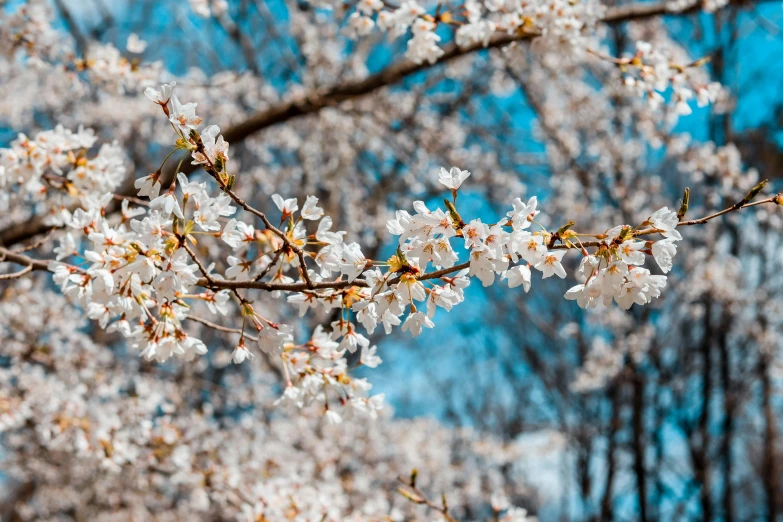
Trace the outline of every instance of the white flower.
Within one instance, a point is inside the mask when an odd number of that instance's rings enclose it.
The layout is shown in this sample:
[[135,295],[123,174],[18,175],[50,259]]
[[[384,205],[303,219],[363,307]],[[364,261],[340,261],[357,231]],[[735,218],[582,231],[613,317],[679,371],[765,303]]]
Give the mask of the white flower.
[[151,210],[158,210],[164,219],[169,217],[173,212],[179,219],[185,219],[177,197],[171,192],[167,192],[167,193],[152,200],[149,205]]
[[427,299],[427,316],[431,318],[435,315],[437,307],[441,307],[448,311],[452,309],[453,306],[461,302],[462,300],[458,294],[448,287],[434,286],[431,290]]
[[382,363],[382,359],[376,355],[377,347],[374,345],[370,347],[362,347],[360,361],[362,365],[372,368],[376,368],[380,364]]
[[653,243],[652,248],[653,257],[664,273],[668,273],[672,269],[673,263],[673,259],[676,254],[676,238],[667,238]]
[[517,507],[511,507],[503,516],[500,520],[500,522],[533,522],[538,519],[534,518],[536,517],[531,518],[527,516],[527,510]]
[[178,171],[176,177],[178,181],[180,190],[185,194],[189,196],[196,196],[206,192],[206,184],[195,181],[189,181],[186,175]]
[[533,196],[525,204],[518,197],[512,202],[513,210],[507,213],[507,216],[511,218],[514,230],[516,231],[523,230],[529,227],[536,216],[541,212],[537,210],[537,197]]
[[408,275],[404,275],[399,284],[394,287],[394,291],[398,294],[402,303],[411,303],[415,300],[420,301],[427,299],[427,296],[425,288],[421,281],[419,281]]
[[518,265],[505,272],[505,277],[508,281],[509,288],[514,288],[523,285],[525,292],[529,292],[531,285],[531,271],[528,265]]
[[210,125],[201,131],[201,137],[204,149],[203,153],[199,151],[193,153],[192,165],[208,164],[210,163],[215,164],[219,157],[225,165],[229,158],[228,153],[229,145],[220,134],[220,128],[215,125]]
[[349,18],[347,27],[345,29],[346,36],[353,39],[370,34],[375,26],[374,20],[368,16],[364,16],[358,12],[353,12]]
[[595,270],[600,264],[600,260],[593,255],[587,255],[582,257],[577,273],[580,277],[589,278],[594,274]]
[[172,90],[177,83],[173,81],[169,84],[163,84],[160,90],[156,90],[150,87],[146,88],[144,92],[145,96],[152,101],[161,105],[166,105],[170,99],[172,95]]
[[77,253],[76,248],[76,244],[74,238],[70,232],[63,236],[59,240],[59,245],[53,249],[56,254],[56,260],[59,261]]
[[254,227],[243,222],[231,219],[225,226],[221,235],[221,239],[235,250],[237,250],[246,244],[249,244],[253,242],[255,238],[255,231]]
[[676,229],[679,222],[676,212],[669,210],[668,207],[663,207],[651,215],[648,221],[652,223],[655,228],[659,229],[664,237],[671,238],[678,240],[682,239],[681,235]]
[[434,32],[435,26],[433,23],[420,18],[417,18],[412,27],[413,37],[408,42],[405,56],[415,63],[420,64],[426,61],[433,65],[445,52],[436,44],[442,39]]
[[423,312],[414,312],[408,316],[402,326],[402,331],[410,331],[413,336],[417,336],[421,334],[423,327],[430,328],[434,328],[434,324]]
[[299,317],[303,317],[306,313],[308,309],[317,307],[319,303],[315,295],[304,293],[295,293],[287,296],[287,302],[291,304],[299,306]]
[[242,338],[237,346],[231,355],[231,359],[234,364],[240,364],[249,358],[254,359],[255,357],[247,348],[244,343],[244,338]]
[[697,97],[697,103],[699,107],[704,107],[709,104],[715,102],[722,91],[722,86],[717,82],[712,82],[707,85],[699,87],[696,91]]
[[504,247],[508,244],[510,237],[508,233],[504,231],[502,226],[498,225],[495,225],[490,228],[488,236],[485,238],[484,242],[485,246],[489,249],[493,258],[498,259],[502,259],[504,255]]
[[533,267],[543,272],[542,278],[546,279],[547,278],[556,275],[561,278],[566,278],[566,273],[561,263],[561,261],[566,252],[565,250],[554,250],[546,253]]
[[445,168],[441,168],[438,179],[439,182],[448,188],[455,191],[459,189],[464,180],[472,174],[468,171],[462,170],[456,167],[452,167],[448,172]]
[[121,205],[121,212],[123,221],[129,221],[133,218],[145,214],[146,212],[144,208],[138,207],[131,208],[129,199],[123,199]]
[[600,275],[601,287],[601,292],[608,295],[615,295],[625,280],[625,277],[628,273],[628,266],[623,260],[615,261],[602,271]]
[[142,178],[137,179],[133,185],[138,189],[138,196],[143,197],[148,197],[150,200],[158,197],[161,188],[160,175],[155,173]]
[[337,320],[332,323],[333,330],[332,337],[335,340],[342,336],[342,339],[337,348],[338,351],[342,351],[347,350],[351,353],[355,353],[357,349],[367,347],[370,345],[370,341],[365,336],[358,332],[357,332],[352,323]]
[[494,284],[495,273],[502,273],[508,267],[508,261],[505,257],[501,259],[495,259],[491,257],[491,253],[484,245],[471,250],[470,258],[469,275],[478,277],[484,287]]
[[301,218],[309,220],[317,220],[321,218],[324,214],[323,209],[317,206],[318,202],[318,198],[314,196],[307,196],[306,200],[303,206],[301,213]]
[[385,6],[382,0],[360,0],[357,4],[357,10],[368,16],[373,14],[374,12],[379,11]]
[[623,261],[630,265],[642,265],[645,261],[645,253],[640,251],[646,246],[644,242],[633,240],[626,240],[618,247],[618,255]]
[[236,257],[229,255],[227,259],[229,266],[225,273],[225,277],[228,279],[235,279],[245,273],[249,273],[252,263]]
[[279,194],[275,194],[271,196],[273,200],[278,209],[282,212],[283,216],[283,220],[285,219],[294,212],[298,210],[298,202],[296,198],[283,199]]
[[327,423],[331,425],[336,425],[342,423],[342,417],[331,409],[326,410],[324,417]]
[[266,353],[278,355],[283,351],[285,344],[291,342],[293,338],[291,334],[291,327],[281,324],[276,328],[269,326],[264,327],[258,334],[258,343],[260,348]]
[[214,294],[210,291],[207,291],[203,296],[209,310],[213,313],[218,313],[225,316],[228,312],[228,303],[230,299],[230,294],[228,290],[222,290]]
[[474,219],[462,228],[462,233],[465,240],[465,248],[469,248],[483,245],[483,241],[489,234],[489,228],[486,224],[482,223],[480,219]]
[[338,232],[331,232],[330,230],[333,224],[331,217],[325,216],[318,224],[318,228],[316,232],[316,239],[319,241],[330,245],[343,243],[343,238],[346,233],[342,231]]
[[578,305],[582,308],[587,308],[595,305],[595,299],[589,295],[584,284],[579,284],[569,289],[564,296],[566,300],[576,300]]
[[535,265],[546,255],[547,249],[544,243],[543,236],[530,234],[529,232],[521,232],[512,236],[512,247],[514,251],[519,253],[522,258],[529,263]]
[[135,33],[131,33],[128,37],[126,45],[126,48],[130,53],[139,54],[143,53],[147,46],[147,43],[139,38],[139,36]]
[[399,317],[393,313],[390,309],[386,309],[383,313],[381,317],[381,321],[384,327],[384,330],[387,335],[391,333],[394,326],[400,325],[401,321]]
[[635,303],[641,305],[645,304],[646,301],[641,288],[634,284],[629,282],[623,285],[619,294],[615,296],[615,300],[622,309],[627,310]]
[[176,95],[171,95],[171,110],[169,120],[187,137],[191,129],[196,129],[201,122],[201,118],[197,116],[195,112],[197,105],[196,103],[181,104]]
[[455,41],[458,46],[465,48],[479,43],[485,47],[488,45],[491,38],[495,31],[496,27],[494,23],[486,20],[480,20],[478,21],[462,25],[457,31],[455,37]]
[[356,5],[356,9],[360,12],[365,14],[369,16],[376,12],[383,9],[383,0],[360,0]]
[[347,276],[348,280],[352,281],[358,277],[366,267],[368,262],[362,253],[360,246],[356,243],[350,243],[343,248],[342,255],[342,262],[340,266],[341,273]]

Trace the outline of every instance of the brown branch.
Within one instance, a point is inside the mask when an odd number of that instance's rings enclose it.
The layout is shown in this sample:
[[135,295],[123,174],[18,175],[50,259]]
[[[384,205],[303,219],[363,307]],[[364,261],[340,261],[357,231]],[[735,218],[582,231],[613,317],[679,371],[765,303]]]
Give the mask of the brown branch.
[[241,329],[232,328],[219,325],[202,318],[190,315],[185,318],[192,321],[197,322],[207,327],[221,332],[242,335],[246,338],[252,341],[257,342],[258,338],[243,332]]
[[[336,290],[354,287],[369,287],[364,279],[327,281],[313,281],[307,276],[304,282],[294,283],[271,283],[255,280],[232,281],[203,277],[196,284],[203,287],[227,289],[258,289],[268,291],[278,291],[295,292],[322,289],[332,289]],[[759,201],[733,205],[721,211],[698,219],[678,222],[677,227],[699,225],[704,224],[727,213],[765,204],[782,204],[783,192]],[[13,252],[0,246],[0,261],[7,261],[32,266],[31,270],[48,270],[48,261],[36,260]],[[299,247],[290,243],[284,233],[271,224],[265,214],[248,205],[231,191],[227,190],[228,194],[250,212],[260,217],[267,227],[289,244],[292,250],[304,253]],[[442,278],[471,267],[468,261],[457,265],[416,276],[417,280],[422,281]],[[607,244],[605,240],[583,241],[577,246],[570,243],[553,245],[549,250],[563,250],[593,247],[599,247]],[[647,228],[633,232],[634,237],[640,237],[662,232],[655,228]],[[401,274],[388,281],[387,285],[393,285],[401,281]],[[196,255],[184,244],[185,249],[194,259]],[[201,262],[197,262],[202,273],[206,273]]]
[[8,280],[20,278],[33,270],[33,265],[28,265],[19,271],[7,274],[0,274],[0,280]]
[[22,265],[27,268],[26,273],[35,270],[48,270],[49,261],[37,260],[24,255],[12,251],[2,247],[0,247],[0,262],[9,262]]
[[200,260],[187,243],[187,239],[183,239],[181,244],[191,258],[196,264],[199,270],[202,274],[208,285],[201,285],[212,287],[214,284],[214,280],[209,273]]

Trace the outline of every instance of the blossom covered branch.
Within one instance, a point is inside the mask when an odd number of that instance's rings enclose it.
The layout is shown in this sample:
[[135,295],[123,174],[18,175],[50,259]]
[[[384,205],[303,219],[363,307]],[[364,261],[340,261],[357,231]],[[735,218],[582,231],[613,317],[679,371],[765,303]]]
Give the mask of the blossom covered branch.
[[[702,224],[731,211],[767,203],[779,203],[779,196],[751,202],[765,184],[759,184],[741,201],[723,211],[685,222],[688,194],[679,213],[663,207],[637,226],[619,225],[603,232],[580,232],[573,220],[552,231],[540,222],[537,198],[513,200],[511,209],[495,223],[463,218],[458,209],[458,192],[471,173],[455,168],[440,171],[438,180],[452,195],[433,211],[422,201],[414,202],[414,215],[402,209],[387,224],[388,232],[398,237],[396,252],[384,261],[367,259],[358,243],[345,241],[346,232],[332,230],[332,221],[311,195],[300,208],[297,198],[271,197],[280,215],[278,225],[235,193],[236,175],[229,173],[229,145],[214,125],[201,129],[195,103],[181,103],[168,84],[158,90],[148,89],[146,95],[162,109],[177,137],[171,155],[180,154],[178,169],[187,159],[204,169],[216,183],[217,192],[180,172],[164,190],[161,169],[135,182],[139,198],[149,198],[149,205],[131,206],[132,200],[124,198],[121,220],[112,224],[104,213],[123,169],[114,149],[102,147],[95,158],[88,158],[85,148],[93,143],[92,135],[58,130],[33,143],[23,138],[5,153],[6,166],[26,171],[25,187],[49,182],[54,202],[73,197],[83,206],[70,215],[61,212],[61,221],[87,236],[93,247],[80,253],[71,232],[61,238],[56,260],[48,265],[63,293],[80,301],[90,317],[109,330],[123,333],[145,358],[164,361],[174,356],[190,359],[207,351],[203,341],[188,334],[182,325],[195,301],[203,303],[212,314],[228,315],[232,296],[240,313],[241,325],[226,328],[199,317],[193,320],[240,337],[232,356],[235,364],[255,356],[245,340],[253,341],[266,354],[279,359],[287,382],[282,401],[302,406],[320,397],[328,418],[337,423],[341,418],[326,398],[332,396],[354,413],[376,416],[381,397],[367,397],[369,383],[348,377],[345,354],[361,351],[361,365],[374,367],[379,361],[367,337],[380,326],[387,335],[397,327],[415,336],[432,327],[436,309],[450,310],[463,301],[472,276],[486,286],[505,279],[510,288],[532,289],[532,273],[565,278],[564,255],[573,250],[582,256],[575,276],[582,281],[564,295],[584,308],[615,302],[623,309],[646,304],[661,294],[667,279],[643,267],[650,255],[664,274],[672,269],[680,227]],[[242,291],[264,290],[298,308],[300,316],[318,309],[339,311],[327,330],[319,327],[308,342],[295,345],[291,328],[260,312]],[[202,261],[194,247],[217,240],[232,251],[225,257]],[[6,260],[25,265],[13,278],[42,267],[43,263],[6,250]],[[73,169],[52,181],[45,168],[25,169],[31,158],[43,166]],[[262,230],[234,216],[239,208],[261,221]],[[80,266],[63,262],[72,258],[82,259]],[[459,250],[465,250],[469,260],[460,262]]]

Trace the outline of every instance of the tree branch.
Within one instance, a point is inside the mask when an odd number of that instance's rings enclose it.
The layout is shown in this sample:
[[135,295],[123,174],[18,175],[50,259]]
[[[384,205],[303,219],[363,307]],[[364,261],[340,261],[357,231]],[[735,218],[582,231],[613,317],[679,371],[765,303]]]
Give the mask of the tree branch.
[[[202,277],[198,280],[197,285],[213,289],[258,289],[268,291],[302,292],[323,289],[338,290],[353,287],[369,287],[364,279],[327,281],[313,281],[308,278],[298,283],[271,283],[255,280],[247,280],[233,281]],[[783,201],[783,191],[773,196],[758,201],[735,204],[723,210],[698,219],[678,222],[677,227],[701,225],[728,213],[751,207],[768,204],[780,205]],[[0,247],[0,261],[7,261],[32,267],[27,271],[40,270],[48,270],[48,261],[36,260]],[[469,261],[457,265],[416,276],[419,281],[438,279],[471,267]],[[262,218],[267,227],[282,238],[285,244],[281,249],[287,246],[304,255],[303,251],[289,242],[285,234],[269,222],[265,215],[242,201],[244,208]],[[577,246],[567,242],[548,246],[549,250],[564,250],[580,248],[597,247],[607,244],[606,240],[584,241]],[[647,228],[632,232],[634,237],[642,237],[661,232],[656,228]],[[387,282],[390,286],[400,282],[402,275],[398,275]],[[195,259],[195,254],[185,245],[186,251]],[[202,273],[206,273],[202,263],[197,262]],[[238,197],[228,191],[232,197]]]

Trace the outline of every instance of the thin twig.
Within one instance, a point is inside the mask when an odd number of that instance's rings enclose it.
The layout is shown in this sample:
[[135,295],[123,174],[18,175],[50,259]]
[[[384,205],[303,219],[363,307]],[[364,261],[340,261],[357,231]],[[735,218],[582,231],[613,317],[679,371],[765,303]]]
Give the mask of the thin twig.
[[454,517],[449,514],[445,499],[445,494],[443,497],[443,505],[439,505],[430,499],[413,483],[405,480],[402,476],[398,477],[398,481],[403,484],[398,490],[405,498],[417,504],[425,505],[441,514],[446,521],[451,522],[459,522]]
[[240,335],[244,335],[244,337],[253,341],[257,343],[258,338],[243,332],[241,329],[232,328],[219,325],[202,318],[190,315],[185,318],[192,321],[197,322],[205,326],[215,330],[227,333],[231,333]]

